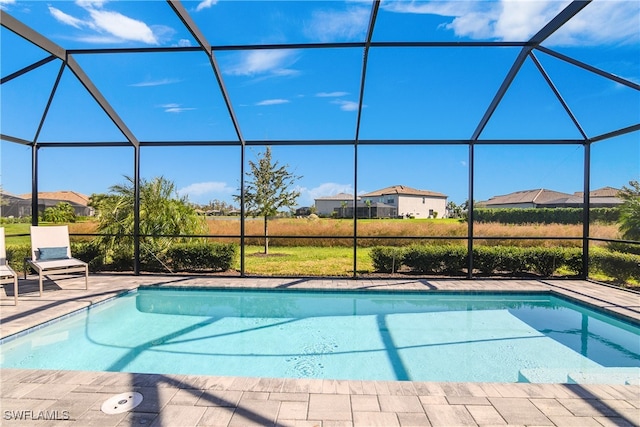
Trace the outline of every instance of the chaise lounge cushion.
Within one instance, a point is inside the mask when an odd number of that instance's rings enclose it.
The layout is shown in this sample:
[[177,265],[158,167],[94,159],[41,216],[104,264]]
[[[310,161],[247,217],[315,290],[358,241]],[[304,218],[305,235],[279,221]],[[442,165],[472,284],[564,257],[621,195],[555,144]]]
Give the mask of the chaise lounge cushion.
[[51,260],[68,259],[68,247],[44,247],[42,248],[38,248],[38,260],[47,261]]

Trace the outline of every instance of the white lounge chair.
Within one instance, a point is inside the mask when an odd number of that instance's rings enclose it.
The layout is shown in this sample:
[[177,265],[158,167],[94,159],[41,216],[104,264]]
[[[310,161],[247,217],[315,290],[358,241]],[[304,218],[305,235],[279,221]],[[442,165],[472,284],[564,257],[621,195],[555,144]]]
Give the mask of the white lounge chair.
[[31,226],[31,258],[26,262],[35,269],[39,276],[39,284],[40,296],[42,296],[43,290],[43,275],[62,274],[74,272],[85,272],[85,288],[88,289],[88,264],[71,256],[69,235],[67,226]]
[[7,264],[6,258],[6,254],[5,237],[4,228],[0,228],[0,284],[10,283],[14,283],[14,302],[17,306],[18,298],[18,277],[14,270]]

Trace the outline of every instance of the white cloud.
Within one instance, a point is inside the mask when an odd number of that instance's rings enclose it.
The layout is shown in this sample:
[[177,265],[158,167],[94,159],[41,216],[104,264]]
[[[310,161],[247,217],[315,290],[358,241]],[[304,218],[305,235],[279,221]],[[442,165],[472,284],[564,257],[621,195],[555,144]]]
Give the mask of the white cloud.
[[93,44],[113,44],[122,42],[122,39],[114,36],[91,35],[89,36],[84,36],[76,37],[75,39],[81,42]]
[[105,5],[104,4],[108,2],[108,0],[76,0],[76,4],[84,8],[101,8]]
[[[441,28],[452,30],[457,37],[468,37],[472,39],[493,39],[509,41],[525,41],[541,29],[569,4],[571,0],[539,0],[535,1],[513,0],[501,0],[493,2],[483,1],[442,1],[426,2],[425,1],[385,1],[381,7],[389,12],[439,15],[448,18],[454,18],[449,22],[443,22]],[[600,0],[592,2],[546,41],[544,45],[584,45],[639,42],[638,23],[640,19],[640,7],[638,2],[622,0]]]
[[335,100],[331,102],[331,103],[339,105],[341,110],[346,111],[357,111],[358,109],[358,104],[357,102],[342,100]]
[[6,9],[6,6],[10,5],[14,5],[16,2],[16,0],[0,0],[0,9]]
[[340,193],[353,194],[354,192],[353,187],[349,184],[344,184],[329,182],[327,183],[323,183],[311,189],[304,187],[298,187],[298,191],[301,193],[299,201],[299,205],[304,206],[310,206],[314,204],[316,198],[317,198],[335,195]]
[[602,1],[592,2],[560,29],[549,38],[547,44],[564,45],[598,45],[611,43],[632,44],[640,44],[640,31],[638,31],[640,20],[640,3],[633,1]]
[[256,51],[243,52],[232,57],[232,63],[225,67],[225,73],[233,75],[249,76],[260,75],[285,76],[296,75],[298,71],[289,68],[297,60],[295,51],[289,50],[254,50]]
[[237,191],[235,188],[228,186],[228,184],[224,182],[218,182],[213,181],[209,182],[204,182],[194,183],[182,188],[178,189],[177,192],[182,197],[186,196],[191,200],[198,199],[206,201],[216,198],[223,198],[221,197],[214,197],[220,194],[225,195],[230,195]]
[[347,95],[350,93],[346,92],[335,91],[333,92],[321,92],[316,94],[315,96],[318,97],[342,97]]
[[64,24],[72,26],[79,29],[87,24],[85,22],[79,19],[67,14],[56,8],[49,6],[48,9],[52,16],[58,21]]
[[313,12],[311,20],[305,26],[305,33],[309,38],[323,42],[348,41],[356,40],[361,42],[365,38],[370,16],[371,8],[363,6],[356,5],[350,6],[345,11],[331,10],[318,10]]
[[155,45],[159,44],[158,35],[171,35],[175,30],[165,26],[156,26],[154,31],[144,22],[131,18],[120,13],[103,9],[103,6],[108,2],[100,0],[77,0],[76,4],[82,7],[89,14],[85,20],[68,14],[57,8],[49,6],[49,11],[56,20],[64,24],[79,29],[90,29],[98,33],[91,35],[83,34],[76,39],[91,43],[101,43],[117,41],[136,41]]
[[149,44],[159,44],[152,31],[144,22],[130,18],[117,12],[106,11],[93,9],[88,9],[94,23],[98,28],[124,40],[139,41]]
[[569,1],[532,1],[510,0],[501,0],[502,9],[494,25],[495,36],[503,40],[527,40],[541,29],[566,7]]
[[291,101],[284,99],[267,99],[269,100],[264,100],[256,103],[255,105],[258,106],[265,106],[276,105],[288,103]]
[[196,8],[197,13],[198,12],[206,8],[209,8],[216,4],[217,4],[218,0],[204,0],[200,2]]
[[180,39],[178,42],[178,46],[183,47],[190,47],[191,45],[191,41],[188,39]]
[[181,113],[185,111],[195,110],[197,108],[187,107],[181,107],[181,104],[173,103],[169,103],[167,104],[159,105],[159,107],[164,109],[164,112],[171,113]]
[[165,78],[164,79],[156,80],[151,80],[137,83],[131,84],[128,86],[135,87],[148,87],[165,85],[177,83],[181,81],[182,80]]

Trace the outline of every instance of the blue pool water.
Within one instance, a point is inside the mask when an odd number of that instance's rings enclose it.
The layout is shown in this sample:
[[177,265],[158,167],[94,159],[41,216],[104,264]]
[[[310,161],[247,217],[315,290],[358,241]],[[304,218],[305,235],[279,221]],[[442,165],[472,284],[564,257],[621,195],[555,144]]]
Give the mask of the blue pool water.
[[640,328],[548,294],[505,294],[340,292],[186,290],[151,288],[133,292],[13,339],[6,339],[0,346],[0,366],[4,368],[50,369],[268,377],[483,382],[637,382],[640,370]]

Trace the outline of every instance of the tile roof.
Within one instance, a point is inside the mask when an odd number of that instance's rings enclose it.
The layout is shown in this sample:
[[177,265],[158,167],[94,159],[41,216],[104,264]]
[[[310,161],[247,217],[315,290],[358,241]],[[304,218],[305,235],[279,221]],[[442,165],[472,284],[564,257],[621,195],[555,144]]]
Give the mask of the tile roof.
[[[620,189],[615,188],[607,186],[602,188],[590,191],[590,198],[597,197],[617,197]],[[574,195],[582,197],[585,192],[575,192]]]
[[0,191],[0,196],[1,198],[6,200],[11,199],[15,199],[26,200],[21,196],[15,195],[11,193],[4,191]]
[[[38,198],[41,199],[60,200],[72,202],[83,206],[87,206],[89,202],[89,197],[83,194],[73,191],[62,190],[64,191],[46,192],[38,192]],[[26,199],[31,199],[31,193],[19,196]]]
[[534,189],[530,190],[518,191],[513,193],[491,197],[488,201],[482,202],[483,205],[488,206],[509,204],[528,203],[541,204],[546,203],[560,199],[572,197],[571,194],[564,193],[551,190],[541,189]]
[[361,195],[361,197],[375,197],[396,194],[401,195],[416,196],[433,197],[444,198],[449,197],[442,193],[432,191],[428,190],[420,190],[412,188],[407,186],[399,185],[392,186]]

